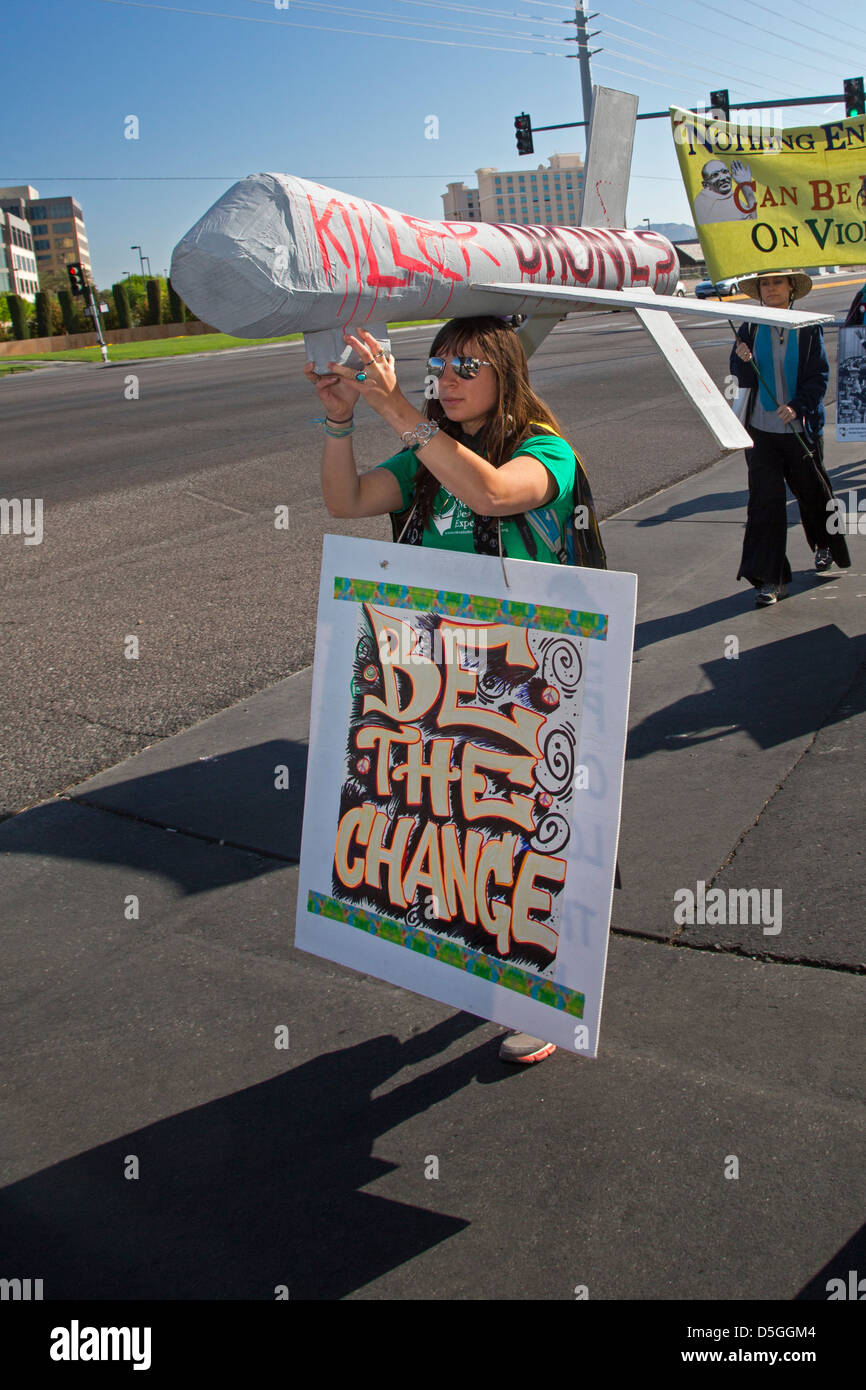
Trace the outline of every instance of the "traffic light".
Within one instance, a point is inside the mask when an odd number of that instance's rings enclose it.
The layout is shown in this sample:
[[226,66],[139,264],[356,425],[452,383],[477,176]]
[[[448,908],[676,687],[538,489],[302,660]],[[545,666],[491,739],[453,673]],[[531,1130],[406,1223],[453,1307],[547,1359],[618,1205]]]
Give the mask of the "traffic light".
[[514,122],[516,134],[517,150],[520,155],[534,153],[531,119],[527,113],[514,117]]
[[866,96],[864,96],[864,81],[863,76],[844,80],[844,100],[846,117],[854,117],[866,114]]
[[72,295],[80,296],[84,295],[86,284],[85,276],[83,268],[80,263],[71,263],[66,266],[69,277]]
[[729,89],[721,89],[710,93],[710,108],[717,119],[723,119],[727,122],[730,118],[730,112]]

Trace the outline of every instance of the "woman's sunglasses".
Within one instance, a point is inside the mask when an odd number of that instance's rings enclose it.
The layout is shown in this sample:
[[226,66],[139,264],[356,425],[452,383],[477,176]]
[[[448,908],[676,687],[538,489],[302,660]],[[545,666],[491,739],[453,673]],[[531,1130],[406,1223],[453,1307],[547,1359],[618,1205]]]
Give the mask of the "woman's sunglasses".
[[477,358],[457,356],[447,359],[436,356],[427,359],[427,371],[428,375],[438,378],[443,375],[446,365],[450,365],[456,375],[464,379],[471,379],[476,377],[480,367],[493,364]]

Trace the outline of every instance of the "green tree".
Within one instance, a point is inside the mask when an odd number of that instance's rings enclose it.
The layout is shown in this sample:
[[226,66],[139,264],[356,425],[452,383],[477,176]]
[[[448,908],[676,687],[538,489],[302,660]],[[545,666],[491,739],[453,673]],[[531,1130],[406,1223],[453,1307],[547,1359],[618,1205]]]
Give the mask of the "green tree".
[[18,295],[12,294],[7,297],[12,324],[13,335],[15,339],[22,340],[29,337],[28,307],[25,301]]
[[147,305],[146,282],[144,277],[138,275],[127,277],[123,283],[130,308],[131,320],[131,326],[135,327],[147,322]]
[[113,285],[111,291],[118,328],[132,328],[132,318],[130,305],[125,286],[121,281]]
[[63,331],[69,335],[80,331],[80,320],[71,291],[67,288],[58,291],[57,296],[62,317]]
[[52,294],[40,289],[36,294],[35,306],[36,318],[36,337],[51,337],[53,330]]
[[39,271],[39,277],[40,289],[47,292],[57,294],[62,290],[69,290],[70,284],[67,270]]
[[162,321],[161,287],[157,279],[148,279],[146,288],[148,311],[148,323],[152,325],[159,325]]
[[168,296],[169,300],[170,322],[180,324],[184,323],[186,316],[186,307],[174,288],[169,277],[167,281]]

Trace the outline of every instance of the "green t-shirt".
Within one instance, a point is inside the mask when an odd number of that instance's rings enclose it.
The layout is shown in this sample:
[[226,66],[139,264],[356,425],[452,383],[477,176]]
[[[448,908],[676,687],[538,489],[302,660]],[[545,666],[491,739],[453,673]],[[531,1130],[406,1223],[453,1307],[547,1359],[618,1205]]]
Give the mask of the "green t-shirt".
[[[523,454],[531,455],[544,464],[556,484],[557,492],[547,507],[554,510],[563,532],[571,512],[576,458],[571,447],[560,435],[533,435],[516,448],[513,457]],[[432,518],[423,532],[422,545],[474,553],[473,514],[469,508],[441,486],[435,496]],[[412,505],[415,478],[421,461],[413,450],[404,450],[379,465],[391,472],[400,486],[403,511]],[[504,554],[510,558],[532,559],[513,517],[504,515],[501,519],[501,535]],[[538,561],[556,563],[556,558],[536,534]]]

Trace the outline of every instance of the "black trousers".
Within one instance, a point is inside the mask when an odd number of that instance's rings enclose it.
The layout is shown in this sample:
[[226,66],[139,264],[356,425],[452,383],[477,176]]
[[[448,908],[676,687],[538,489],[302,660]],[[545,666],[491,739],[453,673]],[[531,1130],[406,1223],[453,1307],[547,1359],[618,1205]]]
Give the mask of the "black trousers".
[[[823,440],[797,439],[792,432],[777,434],[749,427],[755,446],[745,452],[748,468],[749,494],[746,529],[738,578],[745,578],[757,588],[767,583],[784,584],[791,580],[791,570],[786,554],[787,530],[786,483],[798,502],[802,524],[810,548],[828,547],[836,564],[843,568],[849,567],[851,562],[844,534],[827,532],[828,502],[833,496],[832,486],[823,464]],[[809,459],[801,444],[806,444],[813,457]]]

